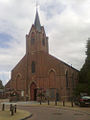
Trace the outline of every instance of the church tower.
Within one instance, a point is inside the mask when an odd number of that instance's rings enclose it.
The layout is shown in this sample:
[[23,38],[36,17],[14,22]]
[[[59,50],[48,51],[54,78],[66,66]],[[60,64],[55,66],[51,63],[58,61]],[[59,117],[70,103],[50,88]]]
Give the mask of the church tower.
[[48,38],[45,33],[44,27],[42,26],[41,26],[39,18],[38,12],[36,9],[36,15],[34,24],[32,26],[30,31],[28,35],[26,35],[26,54],[29,54],[35,52],[41,52],[42,51],[48,53]]
[[28,95],[28,84],[30,84],[30,81],[34,82],[34,84],[37,79],[40,73],[39,71],[41,62],[41,58],[42,54],[46,53],[47,55],[48,53],[48,37],[47,37],[43,26],[41,26],[38,13],[38,10],[36,10],[36,14],[34,24],[32,26],[28,35],[26,35],[26,58],[27,64],[25,65],[27,65],[26,69],[27,67],[26,74],[26,90]]

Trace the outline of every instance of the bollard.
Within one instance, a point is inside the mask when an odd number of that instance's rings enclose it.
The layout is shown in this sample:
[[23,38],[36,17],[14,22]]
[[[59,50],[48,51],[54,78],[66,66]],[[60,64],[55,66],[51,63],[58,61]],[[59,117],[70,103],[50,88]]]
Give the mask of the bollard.
[[15,113],[16,113],[17,108],[16,104],[14,107]]
[[11,106],[11,116],[15,115],[14,114],[14,110],[13,112],[14,109],[14,106]]
[[73,108],[73,101],[71,101],[71,105]]
[[40,106],[41,104],[41,99],[40,101]]
[[55,104],[57,107],[57,100],[55,100]]
[[63,106],[65,106],[65,101],[63,99]]
[[12,104],[10,104],[10,112],[12,108]]
[[5,104],[3,104],[2,107],[2,111],[6,110],[5,109]]
[[48,101],[48,105],[50,105],[49,100]]

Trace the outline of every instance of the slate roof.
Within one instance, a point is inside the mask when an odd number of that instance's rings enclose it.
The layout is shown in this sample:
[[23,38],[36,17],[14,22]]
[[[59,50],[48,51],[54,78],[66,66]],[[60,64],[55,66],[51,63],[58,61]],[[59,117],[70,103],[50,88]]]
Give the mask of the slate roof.
[[41,30],[41,26],[39,18],[38,11],[36,9],[36,15],[34,24],[36,29],[37,29],[38,32],[42,31]]

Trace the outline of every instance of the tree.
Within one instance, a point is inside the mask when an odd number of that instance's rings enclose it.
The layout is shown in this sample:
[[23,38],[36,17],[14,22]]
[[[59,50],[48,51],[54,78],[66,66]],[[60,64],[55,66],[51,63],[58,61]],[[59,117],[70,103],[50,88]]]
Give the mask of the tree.
[[1,80],[0,81],[0,89],[3,89],[4,87]]
[[82,92],[88,93],[90,96],[90,39],[88,39],[86,48],[87,48],[86,54],[87,56],[85,60],[85,62],[81,69],[79,73],[79,83],[76,88],[75,91],[76,94],[80,94]]

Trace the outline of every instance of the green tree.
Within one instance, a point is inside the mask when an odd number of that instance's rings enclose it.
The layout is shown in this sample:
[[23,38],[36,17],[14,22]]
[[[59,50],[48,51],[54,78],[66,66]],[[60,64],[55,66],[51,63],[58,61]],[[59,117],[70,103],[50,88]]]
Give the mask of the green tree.
[[90,96],[90,40],[88,39],[86,48],[87,48],[86,54],[87,56],[84,64],[81,69],[79,73],[79,83],[76,88],[75,91],[76,96],[77,95],[81,93],[82,92],[88,93]]
[[1,80],[0,81],[0,89],[3,89],[4,87]]

